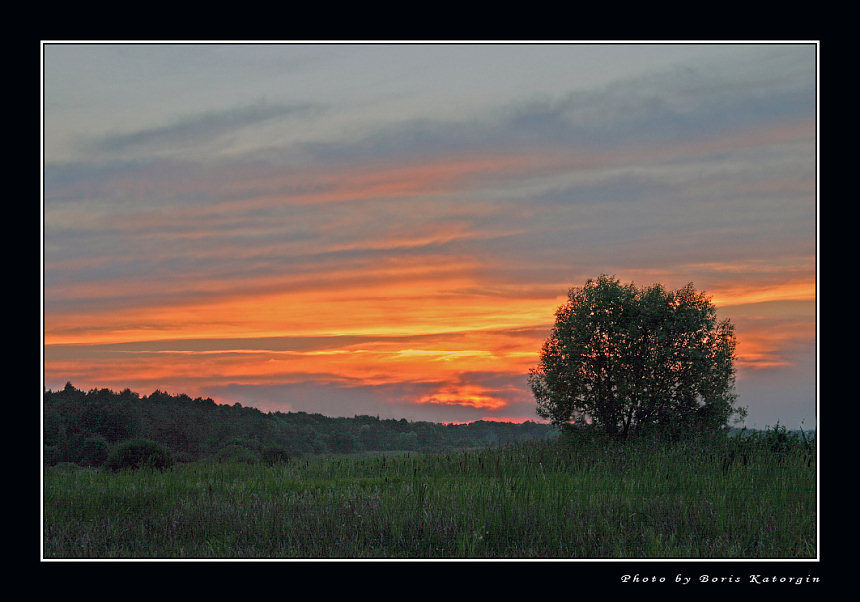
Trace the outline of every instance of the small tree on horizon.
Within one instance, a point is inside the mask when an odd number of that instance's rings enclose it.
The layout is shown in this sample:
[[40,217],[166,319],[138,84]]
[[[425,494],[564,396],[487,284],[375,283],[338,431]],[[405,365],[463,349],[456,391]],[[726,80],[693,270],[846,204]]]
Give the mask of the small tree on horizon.
[[624,286],[614,277],[602,275],[568,291],[568,299],[556,312],[555,324],[541,351],[539,365],[530,370],[529,382],[536,399],[538,415],[558,425],[568,424],[573,420],[587,419],[610,435],[627,436],[653,429],[681,432],[697,429],[714,430],[725,428],[732,417],[744,418],[747,410],[735,406],[734,380],[735,338],[733,325],[728,319],[717,321],[715,307],[704,293],[696,291],[691,283],[675,291],[666,290],[660,283],[639,289],[632,283]]

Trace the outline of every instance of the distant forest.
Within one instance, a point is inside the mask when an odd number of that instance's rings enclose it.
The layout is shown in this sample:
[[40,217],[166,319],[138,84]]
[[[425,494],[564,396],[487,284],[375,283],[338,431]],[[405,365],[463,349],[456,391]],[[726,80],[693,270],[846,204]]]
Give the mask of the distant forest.
[[157,390],[146,397],[126,389],[118,393],[102,388],[84,392],[67,383],[62,390],[44,392],[44,461],[51,465],[66,462],[87,466],[101,466],[112,448],[128,440],[149,439],[166,447],[176,461],[185,462],[201,460],[244,461],[252,462],[295,457],[310,454],[371,452],[376,451],[442,451],[553,438],[559,433],[554,426],[529,421],[521,424],[501,422],[479,421],[458,425],[390,419],[362,415],[351,418],[337,418],[306,412],[265,412],[238,404],[220,405],[208,398],[192,398],[185,394],[173,395]]

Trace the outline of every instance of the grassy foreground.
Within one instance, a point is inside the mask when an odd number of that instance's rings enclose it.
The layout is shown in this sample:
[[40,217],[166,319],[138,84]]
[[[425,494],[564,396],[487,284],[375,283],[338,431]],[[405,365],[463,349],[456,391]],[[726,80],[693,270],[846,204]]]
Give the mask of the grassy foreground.
[[757,436],[686,440],[672,443],[647,440],[620,442],[591,437],[563,438],[559,442],[522,444],[457,453],[311,456],[276,465],[197,462],[177,465],[167,470],[111,471],[62,465],[44,468],[44,558],[750,558],[814,558],[816,541],[815,448],[800,439]]

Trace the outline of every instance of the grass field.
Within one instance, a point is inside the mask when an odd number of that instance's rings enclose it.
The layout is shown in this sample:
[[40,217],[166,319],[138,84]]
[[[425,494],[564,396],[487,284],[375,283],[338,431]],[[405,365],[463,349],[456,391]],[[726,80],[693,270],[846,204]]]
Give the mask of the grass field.
[[370,455],[310,456],[275,465],[202,462],[179,464],[168,470],[110,471],[62,465],[44,468],[44,558],[794,558],[816,558],[816,467],[814,447],[796,437],[783,440],[760,436],[686,440],[672,443],[644,440],[622,442],[589,437],[444,454],[391,453]]

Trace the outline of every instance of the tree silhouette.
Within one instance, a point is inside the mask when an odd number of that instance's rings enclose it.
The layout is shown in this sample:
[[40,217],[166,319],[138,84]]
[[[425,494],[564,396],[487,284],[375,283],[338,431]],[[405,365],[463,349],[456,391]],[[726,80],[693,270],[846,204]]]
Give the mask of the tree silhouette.
[[192,398],[185,394],[173,395],[157,390],[144,397],[125,388],[120,394],[107,389],[78,390],[68,383],[62,390],[44,392],[44,459],[50,465],[65,462],[96,465],[102,461],[104,443],[108,446],[109,455],[131,439],[148,439],[164,447],[176,462],[203,460],[263,460],[277,463],[288,457],[319,453],[352,453],[401,450],[434,451],[472,447],[494,441],[545,439],[559,434],[551,425],[531,422],[516,424],[477,422],[461,425],[420,422],[365,416],[338,418],[303,412],[264,412],[252,407],[216,404],[212,399]]
[[536,399],[538,414],[557,425],[585,419],[612,435],[624,436],[651,429],[678,432],[694,429],[717,429],[725,427],[732,416],[743,417],[747,411],[735,407],[734,380],[735,339],[733,326],[729,320],[716,321],[716,307],[690,284],[675,291],[668,291],[658,284],[640,289],[633,284],[623,285],[613,277],[602,275],[568,291],[568,301],[557,309],[554,328],[543,346],[538,367],[530,371],[529,382]]

